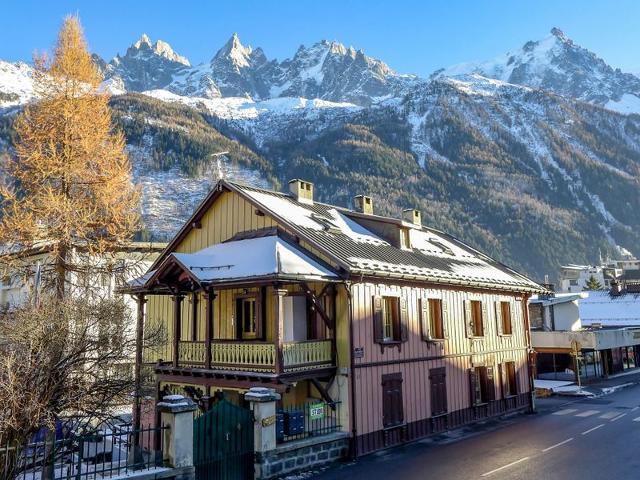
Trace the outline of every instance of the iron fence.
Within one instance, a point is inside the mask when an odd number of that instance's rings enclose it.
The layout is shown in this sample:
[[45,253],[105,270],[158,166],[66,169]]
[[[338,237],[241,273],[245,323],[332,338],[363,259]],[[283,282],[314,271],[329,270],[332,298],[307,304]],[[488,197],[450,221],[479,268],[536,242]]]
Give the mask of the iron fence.
[[67,432],[59,438],[36,441],[22,445],[5,445],[0,448],[0,477],[4,480],[98,480],[129,474],[141,470],[151,470],[163,467],[162,449],[164,433],[169,426],[153,427],[149,426],[135,431],[130,424],[121,424],[115,426],[82,434],[71,432]]
[[327,402],[319,400],[317,401],[308,401],[301,405],[292,405],[279,409],[276,414],[276,435],[278,443],[282,443],[314,436],[319,436],[338,431],[341,429],[340,418],[340,410],[341,402]]

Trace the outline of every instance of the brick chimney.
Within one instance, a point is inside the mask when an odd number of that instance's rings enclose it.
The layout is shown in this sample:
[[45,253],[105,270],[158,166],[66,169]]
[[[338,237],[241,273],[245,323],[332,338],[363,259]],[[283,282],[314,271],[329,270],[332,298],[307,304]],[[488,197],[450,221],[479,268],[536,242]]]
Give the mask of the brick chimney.
[[417,226],[422,226],[421,217],[421,211],[414,209],[404,209],[403,212],[402,219],[407,222],[411,223]]
[[301,203],[313,204],[313,183],[304,180],[298,179],[293,179],[288,182],[289,184],[290,191],[293,195],[295,199]]
[[354,197],[353,202],[354,206],[354,210],[358,212],[370,215],[373,214],[373,202],[371,197],[363,195],[358,195]]

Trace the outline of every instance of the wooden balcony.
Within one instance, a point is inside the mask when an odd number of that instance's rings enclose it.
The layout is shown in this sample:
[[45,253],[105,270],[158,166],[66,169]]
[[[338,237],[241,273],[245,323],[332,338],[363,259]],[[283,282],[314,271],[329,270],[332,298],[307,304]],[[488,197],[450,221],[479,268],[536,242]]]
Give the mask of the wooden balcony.
[[[260,372],[276,372],[277,358],[278,354],[275,343],[269,343],[249,341],[231,341],[219,340],[211,343],[211,369]],[[283,372],[294,372],[334,366],[334,361],[332,353],[332,340],[326,340],[314,340],[298,342],[286,342],[282,344],[282,364]],[[200,341],[179,341],[178,346],[178,367],[206,368],[206,342]]]

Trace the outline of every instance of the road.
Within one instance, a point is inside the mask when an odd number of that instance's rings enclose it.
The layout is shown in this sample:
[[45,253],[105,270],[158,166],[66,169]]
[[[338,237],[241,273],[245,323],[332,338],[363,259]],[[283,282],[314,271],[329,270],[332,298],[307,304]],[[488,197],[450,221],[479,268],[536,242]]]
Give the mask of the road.
[[351,480],[395,479],[400,480],[465,480],[469,479],[492,480],[528,480],[532,479],[565,480],[640,479],[640,385],[622,390],[602,398],[580,400],[561,407],[555,411],[538,414],[518,416],[509,420],[500,428],[445,444],[426,440],[367,456],[354,463],[333,468],[313,477],[314,480],[335,480],[347,478]]

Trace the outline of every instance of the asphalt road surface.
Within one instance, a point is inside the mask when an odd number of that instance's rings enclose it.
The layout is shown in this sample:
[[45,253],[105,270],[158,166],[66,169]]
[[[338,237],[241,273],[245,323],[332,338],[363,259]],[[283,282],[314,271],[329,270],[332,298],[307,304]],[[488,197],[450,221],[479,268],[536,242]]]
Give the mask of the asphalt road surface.
[[426,440],[367,456],[354,463],[338,466],[314,476],[313,480],[331,480],[336,479],[363,480],[385,479],[400,480],[464,480],[468,479],[505,480],[528,480],[532,479],[557,480],[631,480],[640,479],[640,385],[622,390],[602,398],[580,400],[546,413],[513,417],[499,428],[456,441],[441,444]]

